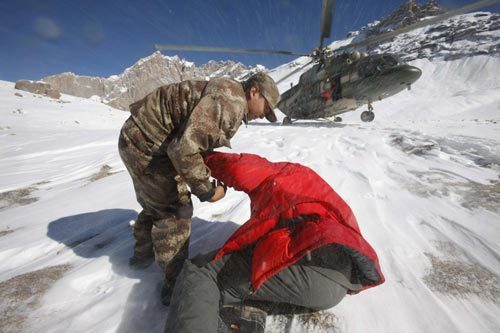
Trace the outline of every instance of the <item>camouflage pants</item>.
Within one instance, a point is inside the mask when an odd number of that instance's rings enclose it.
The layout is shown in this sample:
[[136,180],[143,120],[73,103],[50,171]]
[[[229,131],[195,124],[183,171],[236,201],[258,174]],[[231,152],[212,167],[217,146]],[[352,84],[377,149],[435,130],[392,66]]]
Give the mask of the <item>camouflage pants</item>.
[[133,181],[137,199],[143,209],[140,213],[134,226],[134,237],[136,242],[133,255],[140,258],[155,256],[156,261],[165,273],[166,281],[173,282],[179,273],[184,262],[188,257],[189,238],[191,231],[192,204],[187,186],[177,173],[167,155],[155,150],[153,145],[146,139],[131,117],[125,123],[121,131],[119,141],[119,149],[120,155]]

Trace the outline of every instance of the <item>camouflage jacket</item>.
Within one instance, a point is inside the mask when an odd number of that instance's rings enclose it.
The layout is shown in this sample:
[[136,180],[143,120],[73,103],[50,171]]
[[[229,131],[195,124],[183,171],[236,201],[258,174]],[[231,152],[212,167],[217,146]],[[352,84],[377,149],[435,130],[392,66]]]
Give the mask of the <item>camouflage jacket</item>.
[[210,199],[215,191],[209,179],[210,175],[210,169],[204,164],[202,154],[215,148],[223,146],[230,147],[230,140],[236,132],[248,111],[247,101],[241,83],[231,79],[216,78],[209,81],[185,81],[160,87],[142,99],[134,103],[130,107],[132,117],[145,136],[151,141],[153,153],[167,154],[178,173],[190,187],[192,192],[203,201]]

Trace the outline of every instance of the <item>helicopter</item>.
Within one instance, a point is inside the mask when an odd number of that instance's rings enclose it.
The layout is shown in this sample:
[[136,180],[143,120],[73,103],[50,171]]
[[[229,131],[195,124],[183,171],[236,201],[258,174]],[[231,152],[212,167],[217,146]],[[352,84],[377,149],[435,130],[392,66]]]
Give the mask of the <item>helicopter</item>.
[[343,121],[339,115],[356,109],[367,103],[367,110],[361,113],[361,121],[370,122],[374,120],[373,103],[394,95],[406,89],[410,89],[412,84],[418,80],[423,73],[419,68],[407,64],[394,54],[386,53],[369,55],[365,52],[361,52],[356,49],[361,48],[384,41],[406,32],[429,25],[454,16],[468,12],[500,2],[500,0],[481,0],[410,25],[343,46],[333,49],[323,46],[324,40],[330,37],[331,25],[334,9],[334,0],[323,0],[322,6],[320,44],[311,54],[302,54],[289,51],[240,48],[214,47],[155,44],[157,50],[200,51],[208,51],[257,54],[275,54],[308,57],[312,59],[277,80],[278,84],[312,64],[315,64],[300,75],[298,84],[290,83],[290,88],[281,94],[280,101],[276,107],[287,116],[283,120],[283,125],[291,124],[295,120],[332,118],[335,122]]
[[286,115],[282,124],[291,124],[293,119],[310,119],[327,118],[335,116],[334,121],[338,122],[342,120],[338,115],[356,109],[364,104],[368,104],[368,110],[361,113],[361,120],[367,122],[373,121],[375,117],[373,110],[372,102],[394,95],[405,89],[409,89],[414,82],[423,74],[419,68],[404,63],[394,54],[368,55],[356,51],[351,54],[347,54],[336,57],[331,57],[315,65],[300,76],[299,83],[282,94],[281,99],[277,106]]

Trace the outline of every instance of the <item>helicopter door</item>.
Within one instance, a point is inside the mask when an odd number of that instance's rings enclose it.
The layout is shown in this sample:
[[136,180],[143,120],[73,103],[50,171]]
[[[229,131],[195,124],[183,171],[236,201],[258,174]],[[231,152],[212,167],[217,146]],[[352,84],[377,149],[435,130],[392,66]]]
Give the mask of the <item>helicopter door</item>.
[[327,78],[325,81],[321,82],[320,89],[320,96],[326,101],[330,99],[333,101],[336,101],[341,98],[341,92],[340,75],[338,75],[332,78]]
[[330,78],[325,79],[327,80],[321,82],[320,87],[320,96],[324,99],[322,100],[326,101],[332,98],[333,90],[333,88],[332,90],[334,84],[331,82]]
[[342,76],[338,75],[334,77],[334,87],[332,99],[334,101],[336,101],[342,98],[342,90],[341,77]]

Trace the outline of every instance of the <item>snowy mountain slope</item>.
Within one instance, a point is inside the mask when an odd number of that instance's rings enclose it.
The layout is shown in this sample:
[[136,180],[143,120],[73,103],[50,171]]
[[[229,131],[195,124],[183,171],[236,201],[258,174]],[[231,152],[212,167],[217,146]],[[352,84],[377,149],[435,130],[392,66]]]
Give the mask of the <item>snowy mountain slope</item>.
[[[440,60],[417,59],[409,64],[416,66],[423,71],[422,77],[412,87],[410,91],[404,91],[393,97],[373,104],[377,120],[384,121],[441,121],[447,120],[468,121],[480,120],[485,121],[495,121],[500,120],[500,116],[496,102],[500,87],[497,76],[500,61],[500,57],[484,56],[476,56],[461,59],[448,61]],[[359,111],[345,114],[344,119],[349,119],[353,121],[359,119]],[[420,99],[417,110],[413,104],[414,99]]]
[[[381,286],[346,299],[333,309],[335,332],[494,332],[499,326],[500,218],[500,81],[493,71],[500,65],[497,57],[481,56],[446,62],[416,61],[425,73],[411,90],[375,104],[376,122],[360,123],[358,112],[347,113],[343,124],[314,121],[299,122],[291,126],[281,126],[258,121],[240,129],[233,141],[233,151],[256,153],[275,161],[284,160],[302,163],[313,168],[350,204],[357,217],[363,233],[378,253],[387,282]],[[101,103],[63,95],[63,103],[29,94],[18,97],[12,83],[1,82],[0,131],[2,145],[0,185],[2,196],[0,217],[0,287],[23,282],[26,273],[32,272],[42,280],[48,278],[38,269],[67,264],[60,278],[50,280],[41,292],[29,299],[3,294],[3,308],[9,300],[8,320],[0,321],[3,330],[31,332],[162,332],[166,309],[159,302],[158,294],[162,279],[159,269],[153,266],[142,272],[131,271],[126,264],[133,247],[131,223],[139,210],[130,180],[120,161],[116,147],[119,129],[127,115]],[[230,190],[226,199],[214,204],[195,202],[191,255],[218,247],[249,216],[248,199],[244,194]],[[289,325],[292,332],[302,332],[308,328],[296,317]],[[270,318],[269,331],[278,331],[287,321]],[[290,69],[285,65],[272,72],[275,77]],[[320,327],[308,331],[322,332]]]
[[[375,45],[370,46],[365,50],[371,53],[393,53],[399,55],[403,60],[408,61],[425,58],[429,59],[440,58],[447,60],[457,59],[477,55],[487,55],[498,54],[500,49],[500,14],[487,12],[474,12],[455,16],[437,23],[401,34],[391,39]],[[373,22],[357,31],[351,32],[347,35],[356,42],[366,38],[392,29],[387,29],[387,23],[395,28],[401,27],[407,16],[393,18],[391,22]],[[425,20],[433,15],[422,17],[418,20]]]
[[[409,90],[373,105],[377,117],[372,124],[359,121],[360,110],[344,114],[344,122],[299,121],[292,126],[283,126],[257,121],[242,127],[232,141],[233,151],[255,153],[275,161],[286,160],[304,164],[318,172],[352,207],[364,235],[378,253],[387,283],[355,296],[350,296],[328,312],[334,328],[309,327],[299,319],[269,318],[268,332],[279,332],[286,324],[292,332],[496,332],[500,326],[500,144],[500,58],[494,47],[499,33],[495,29],[490,37],[477,40],[491,54],[447,58],[442,56],[415,59],[410,63],[422,69],[423,75]],[[119,158],[116,145],[120,128],[128,114],[92,100],[64,95],[60,101],[16,90],[13,83],[0,81],[0,285],[0,332],[162,332],[167,310],[159,301],[162,276],[157,266],[138,272],[128,269],[127,262],[133,247],[131,224],[139,210],[130,179]],[[194,198],[195,211],[190,249],[192,255],[217,248],[250,215],[247,195],[230,190],[224,200],[213,204],[201,203]],[[309,59],[299,58],[270,72],[277,80]],[[417,33],[391,45],[396,54],[425,34]],[[281,93],[300,78],[300,71],[280,84]],[[355,39],[354,35],[334,45],[343,45]]]

